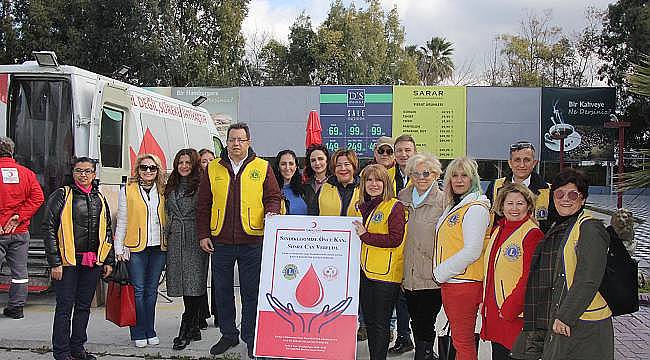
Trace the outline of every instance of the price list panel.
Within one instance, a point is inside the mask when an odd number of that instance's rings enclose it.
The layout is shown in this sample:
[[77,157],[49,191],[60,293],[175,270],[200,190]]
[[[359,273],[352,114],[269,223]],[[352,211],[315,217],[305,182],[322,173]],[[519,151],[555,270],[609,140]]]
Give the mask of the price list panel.
[[416,141],[418,149],[427,151],[443,159],[452,159],[466,154],[466,87],[436,87],[414,86],[400,86],[394,88],[393,112],[396,116],[393,125],[393,134],[410,134]]
[[388,86],[320,86],[320,115],[321,121],[323,143],[331,153],[341,148],[353,149],[360,157],[372,157],[375,143],[380,136],[391,136],[392,130],[392,87]]

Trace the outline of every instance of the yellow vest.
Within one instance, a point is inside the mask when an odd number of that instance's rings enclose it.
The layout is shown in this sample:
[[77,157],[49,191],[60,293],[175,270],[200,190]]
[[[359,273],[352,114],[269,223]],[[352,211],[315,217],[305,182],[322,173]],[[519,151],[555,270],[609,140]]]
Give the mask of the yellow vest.
[[[550,196],[550,187],[548,188],[538,189],[539,193],[536,197],[534,216],[536,220],[541,221],[548,219],[548,215]],[[504,186],[506,178],[504,177],[495,180],[493,188],[492,200],[495,201],[497,196],[498,190]]]
[[[268,162],[257,157],[240,169],[240,216],[242,227],[246,234],[254,236],[263,236],[264,228],[264,219],[265,211],[263,203],[263,185],[267,175]],[[212,236],[218,236],[222,230],[225,216],[227,202],[231,180],[230,174],[227,168],[220,164],[220,158],[218,158],[208,164],[208,171],[213,199],[211,212],[210,227]]]
[[[124,242],[124,246],[128,247],[131,252],[139,252],[143,250],[147,247],[149,216],[153,216],[149,212],[148,207],[143,197],[138,183],[128,183],[125,188],[127,207],[127,213],[128,223]],[[164,206],[164,195],[160,193],[161,189],[157,189],[159,199],[157,211],[158,213],[160,232],[160,244],[161,250],[166,251],[166,240],[164,236],[164,229],[166,221],[166,216]]]
[[[340,216],[342,207],[342,201],[339,193],[337,187],[329,183],[324,183],[321,188],[318,199],[319,205],[319,216]],[[354,190],[352,198],[346,212],[347,216],[362,216],[358,208],[358,202],[360,198],[360,191],[358,185]]]
[[[60,222],[58,230],[58,244],[63,266],[76,266],[76,252],[75,248],[73,224],[72,213],[72,204],[73,196],[71,187],[65,185],[64,189],[65,193],[65,202],[61,214]],[[111,243],[107,241],[107,221],[105,203],[105,199],[101,193],[98,193],[101,203],[101,207],[99,221],[99,243],[96,265],[102,265],[112,247]]]
[[[362,242],[361,251],[361,266],[366,276],[370,279],[388,282],[401,283],[403,278],[403,266],[404,260],[403,253],[406,240],[406,227],[401,244],[395,248],[382,248],[373,246]],[[368,217],[365,223],[365,227],[369,233],[378,234],[388,234],[389,230],[388,219],[398,200],[393,198],[393,199],[380,203],[377,207]],[[402,215],[406,216],[406,212]]]
[[[538,225],[531,219],[529,219],[518,227],[503,243],[497,250],[494,263],[494,290],[497,306],[501,308],[506,299],[512,293],[523,273],[523,241],[529,232],[534,229],[539,229]],[[495,242],[499,234],[499,229],[496,229],[492,234],[488,245],[485,252],[487,255],[485,259],[484,273],[487,278],[489,257]]]
[[[471,206],[476,205],[488,208],[484,203],[472,201],[466,204],[447,215],[443,222],[437,230],[435,243],[435,253],[434,257],[438,265],[454,255],[464,247],[464,243],[462,231],[464,216]],[[458,280],[483,281],[483,261],[484,251],[481,256],[473,263],[468,266],[464,272],[451,278]],[[487,242],[490,226],[484,239],[484,249]]]
[[[566,276],[566,283],[567,289],[571,288],[574,278],[575,270],[577,262],[577,256],[575,251],[580,234],[580,226],[585,221],[593,218],[589,212],[583,210],[570,232],[566,243],[563,250],[563,258],[564,272]],[[595,321],[605,319],[611,317],[612,313],[602,295],[598,292],[596,292],[595,296],[586,310],[580,317],[581,320]]]

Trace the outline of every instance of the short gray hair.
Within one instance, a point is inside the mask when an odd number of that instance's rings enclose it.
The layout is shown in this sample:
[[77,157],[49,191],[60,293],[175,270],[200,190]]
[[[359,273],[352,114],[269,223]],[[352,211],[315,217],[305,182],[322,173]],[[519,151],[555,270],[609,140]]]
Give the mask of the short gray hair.
[[14,153],[15,145],[15,144],[11,138],[4,136],[0,136],[0,157],[12,157]]
[[417,153],[411,157],[407,162],[405,170],[410,177],[413,172],[418,165],[423,163],[427,166],[428,170],[436,174],[436,177],[439,177],[442,173],[441,164],[439,160],[433,155],[429,153]]

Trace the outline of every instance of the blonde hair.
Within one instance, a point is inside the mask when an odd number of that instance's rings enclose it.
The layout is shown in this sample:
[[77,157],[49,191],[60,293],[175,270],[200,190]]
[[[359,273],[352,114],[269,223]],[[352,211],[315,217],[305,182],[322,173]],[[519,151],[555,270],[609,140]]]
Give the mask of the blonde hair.
[[417,165],[424,163],[428,168],[431,172],[435,173],[437,179],[442,173],[441,162],[433,155],[429,153],[417,153],[408,159],[405,168],[406,173],[411,177]]
[[471,183],[469,190],[464,195],[475,192],[482,192],[480,185],[480,178],[478,174],[478,165],[474,159],[464,156],[455,159],[446,167],[443,183],[443,187],[445,195],[446,204],[450,204],[453,203],[454,193],[451,184],[451,180],[454,173],[463,173],[470,177]]
[[534,212],[536,197],[530,189],[524,185],[519,183],[508,183],[499,189],[494,203],[494,211],[500,216],[504,216],[503,209],[503,205],[508,194],[513,193],[518,193],[522,195],[527,203],[528,214],[532,214]]
[[385,201],[389,200],[394,197],[394,193],[393,186],[388,173],[386,169],[383,165],[377,164],[373,164],[365,167],[361,173],[360,189],[362,195],[360,196],[359,203],[360,205],[364,203],[365,196],[366,192],[366,183],[368,179],[372,176],[379,180],[383,183],[383,187],[382,200]]
[[158,168],[158,169],[154,183],[156,184],[157,190],[160,194],[164,193],[165,186],[166,182],[166,176],[165,169],[163,169],[160,159],[156,155],[148,153],[138,155],[134,164],[133,175],[129,178],[129,183],[136,183],[140,182],[139,167],[144,159],[149,159],[153,161]]

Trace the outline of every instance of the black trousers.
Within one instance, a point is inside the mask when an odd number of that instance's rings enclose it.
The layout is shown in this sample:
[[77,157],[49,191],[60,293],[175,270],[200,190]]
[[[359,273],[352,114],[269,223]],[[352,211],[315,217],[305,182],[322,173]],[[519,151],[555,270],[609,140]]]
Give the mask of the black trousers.
[[198,326],[199,319],[205,319],[206,312],[205,305],[205,301],[207,298],[207,293],[206,295],[196,296],[183,296],[184,310],[182,317],[191,327]]
[[[87,328],[90,312],[90,307],[102,269],[100,266],[89,267],[79,265],[75,266],[64,266],[62,279],[53,281],[56,294],[56,305],[54,317],[52,341],[53,345],[53,355],[55,359],[66,359],[73,353],[77,354],[82,352],[87,339]],[[80,259],[76,261],[80,263]]]
[[412,328],[415,340],[420,341],[434,342],[436,336],[435,329],[435,324],[437,316],[441,308],[442,304],[441,289],[423,289],[421,290],[405,290],[405,294],[411,321]]
[[368,279],[362,271],[360,286],[360,300],[363,314],[368,336],[368,344],[371,360],[385,360],[387,356],[389,341],[390,318],[400,292],[400,284],[387,282],[376,281]]
[[510,356],[511,350],[500,344],[495,342],[491,342],[492,352],[492,360],[509,360],[513,359]]

